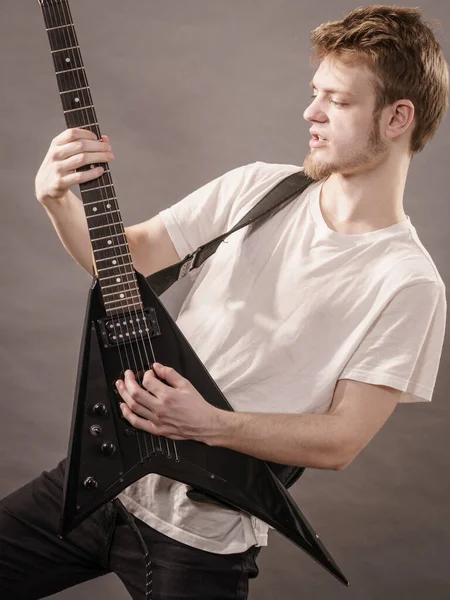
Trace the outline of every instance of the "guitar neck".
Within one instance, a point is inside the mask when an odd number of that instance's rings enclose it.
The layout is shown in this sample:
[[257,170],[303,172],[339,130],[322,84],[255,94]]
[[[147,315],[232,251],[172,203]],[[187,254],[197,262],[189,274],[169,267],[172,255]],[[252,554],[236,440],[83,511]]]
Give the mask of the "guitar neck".
[[[84,171],[100,165],[105,169],[102,177],[79,185],[88,225],[92,249],[94,268],[98,278],[106,312],[111,315],[142,308],[142,301],[137,282],[109,166],[105,163],[81,167],[76,171]],[[42,9],[54,64],[56,77],[67,127],[88,129],[101,139],[100,129],[87,78],[75,29],[67,0],[39,0]]]

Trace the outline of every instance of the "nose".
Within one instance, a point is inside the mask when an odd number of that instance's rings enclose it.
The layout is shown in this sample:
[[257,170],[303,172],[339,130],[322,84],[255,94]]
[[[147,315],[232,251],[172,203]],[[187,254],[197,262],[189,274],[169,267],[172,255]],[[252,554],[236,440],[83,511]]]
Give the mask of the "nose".
[[307,121],[313,122],[314,121],[322,121],[326,120],[326,115],[320,107],[321,105],[317,99],[317,95],[308,106],[303,113],[303,118]]

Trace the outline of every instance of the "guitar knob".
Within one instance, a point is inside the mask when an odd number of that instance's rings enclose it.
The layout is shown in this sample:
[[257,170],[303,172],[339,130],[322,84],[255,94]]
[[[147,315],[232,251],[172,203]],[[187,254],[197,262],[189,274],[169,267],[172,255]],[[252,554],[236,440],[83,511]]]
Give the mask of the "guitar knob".
[[110,456],[114,454],[116,450],[116,449],[115,445],[111,442],[104,442],[101,446],[101,452],[106,455]]
[[98,483],[96,479],[94,477],[90,476],[84,480],[84,487],[88,489],[93,489],[98,488]]
[[101,416],[105,416],[108,414],[108,410],[105,404],[101,403],[97,403],[92,407],[92,412],[96,415]]
[[100,425],[96,424],[95,424],[90,427],[90,434],[93,436],[100,436],[102,433],[102,429]]

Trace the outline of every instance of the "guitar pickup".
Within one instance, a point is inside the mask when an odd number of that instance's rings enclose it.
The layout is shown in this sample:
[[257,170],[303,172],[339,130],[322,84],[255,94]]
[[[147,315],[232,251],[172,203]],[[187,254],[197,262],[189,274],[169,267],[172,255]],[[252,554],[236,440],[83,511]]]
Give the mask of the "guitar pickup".
[[135,341],[140,341],[161,335],[161,332],[157,321],[155,309],[150,308],[130,313],[125,313],[112,317],[107,317],[96,321],[98,325],[104,347],[114,347]]

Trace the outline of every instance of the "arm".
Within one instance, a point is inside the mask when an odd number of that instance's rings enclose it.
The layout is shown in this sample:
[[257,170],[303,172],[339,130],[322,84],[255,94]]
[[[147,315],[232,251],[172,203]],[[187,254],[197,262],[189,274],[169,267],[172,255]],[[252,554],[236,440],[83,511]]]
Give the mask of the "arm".
[[331,407],[326,414],[303,414],[299,415],[285,414],[242,413],[221,411],[216,427],[207,433],[203,441],[210,445],[224,446],[266,460],[306,467],[340,470],[344,469],[371,440],[387,420],[394,410],[402,391],[386,386],[374,385],[349,379],[340,379],[336,386]]
[[145,372],[142,386],[137,383],[132,372],[127,369],[124,379],[115,383],[124,402],[120,405],[124,416],[133,426],[149,432],[176,440],[193,439],[211,446],[223,446],[262,459],[296,466],[340,470],[344,469],[369,442],[391,415],[401,395],[401,391],[384,385],[374,385],[349,379],[342,379],[337,382],[329,411],[324,414],[278,414],[233,412],[219,409],[207,402],[189,381],[172,368],[154,363],[151,370]]
[[[75,172],[75,169],[84,165],[113,160],[107,136],[102,136],[102,142],[92,132],[82,129],[68,129],[54,139],[36,177],[36,196],[45,209],[63,245],[69,254],[91,275],[93,262],[87,222],[82,201],[70,191],[70,187],[99,177],[103,171],[99,168],[83,172]],[[152,219],[125,229],[134,267],[145,276],[155,272],[180,260],[160,216],[156,215]]]

